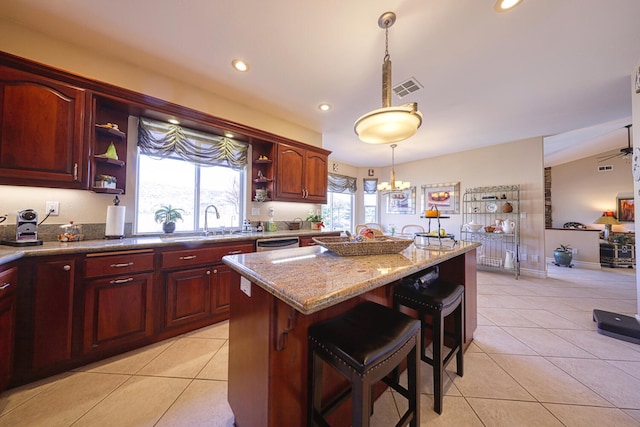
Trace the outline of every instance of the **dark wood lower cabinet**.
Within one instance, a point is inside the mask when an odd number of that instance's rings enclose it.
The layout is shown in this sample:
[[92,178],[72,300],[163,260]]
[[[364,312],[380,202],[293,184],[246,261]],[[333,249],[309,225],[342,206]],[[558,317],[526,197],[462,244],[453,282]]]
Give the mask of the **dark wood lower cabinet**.
[[16,307],[17,267],[9,267],[0,272],[0,393],[6,388],[11,378],[13,370],[14,338],[15,327]]
[[164,327],[169,328],[178,326],[205,319],[210,316],[211,310],[211,268],[197,268],[192,269],[166,273],[166,306]]
[[153,273],[148,273],[137,274],[93,280],[85,283],[84,294],[84,330],[83,351],[87,353],[95,351],[103,351],[128,343],[144,339],[153,335]]

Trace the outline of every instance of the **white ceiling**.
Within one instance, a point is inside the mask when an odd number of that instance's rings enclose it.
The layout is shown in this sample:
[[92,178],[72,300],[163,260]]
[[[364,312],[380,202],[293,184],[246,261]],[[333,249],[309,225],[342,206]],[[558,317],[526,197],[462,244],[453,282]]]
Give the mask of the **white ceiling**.
[[[381,106],[381,68],[384,52],[384,31],[377,26],[378,17],[387,10],[397,13],[397,21],[389,33],[389,51],[393,65],[393,85],[414,77],[424,88],[393,104],[417,101],[425,119],[416,136],[400,143],[394,155],[398,163],[537,136],[570,133],[546,140],[547,166],[627,146],[626,124],[631,122],[631,75],[640,58],[640,0],[527,0],[509,13],[495,13],[492,0],[271,0],[154,0],[3,0],[0,17],[46,34],[194,84],[204,89],[283,117],[323,134],[323,147],[333,151],[332,159],[358,166],[384,166],[390,164],[390,147],[366,145],[353,133],[353,122],[363,113]],[[234,72],[229,63],[237,57],[250,62],[250,73]],[[321,101],[331,103],[333,110],[323,113],[316,108]]]

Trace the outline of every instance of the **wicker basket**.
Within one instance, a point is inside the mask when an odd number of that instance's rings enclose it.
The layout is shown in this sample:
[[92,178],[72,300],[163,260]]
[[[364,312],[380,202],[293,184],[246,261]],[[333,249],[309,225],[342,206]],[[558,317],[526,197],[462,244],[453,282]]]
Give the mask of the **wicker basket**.
[[348,237],[313,237],[312,239],[321,246],[341,256],[362,256],[369,255],[392,254],[400,252],[412,244],[414,240],[383,236],[379,236],[372,239],[367,239],[361,242],[351,242]]

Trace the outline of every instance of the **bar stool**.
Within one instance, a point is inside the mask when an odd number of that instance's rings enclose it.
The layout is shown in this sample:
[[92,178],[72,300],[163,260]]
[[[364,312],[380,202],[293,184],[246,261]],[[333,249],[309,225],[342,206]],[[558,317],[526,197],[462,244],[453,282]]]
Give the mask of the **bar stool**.
[[[314,324],[308,330],[309,349],[308,392],[309,399],[308,408],[307,425],[312,426],[318,425],[329,426],[324,417],[332,412],[348,397],[352,396],[352,427],[369,426],[370,415],[373,411],[372,386],[377,382],[382,380],[408,400],[408,409],[396,426],[404,426],[409,422],[412,427],[420,426],[418,392],[419,366],[419,342],[420,322],[404,314],[384,306],[371,302],[364,302],[343,314],[331,319]],[[350,388],[322,407],[322,378],[323,364],[322,360],[350,381]],[[407,389],[397,383],[397,376],[387,377],[406,359],[407,361],[408,383]]]
[[[401,305],[416,310],[421,321],[422,331],[421,359],[433,367],[434,389],[434,409],[438,414],[442,414],[443,398],[443,381],[444,369],[456,354],[457,374],[461,377],[463,376],[464,308],[464,289],[463,285],[446,282],[438,279],[426,286],[418,286],[414,283],[404,282],[394,288],[394,306],[397,311]],[[426,335],[430,330],[433,346],[433,358],[426,357],[424,340]],[[454,332],[446,334],[444,328],[444,319],[451,314],[454,314]],[[447,355],[443,357],[445,334],[454,340],[453,346]],[[426,319],[427,315],[431,315],[431,324]]]

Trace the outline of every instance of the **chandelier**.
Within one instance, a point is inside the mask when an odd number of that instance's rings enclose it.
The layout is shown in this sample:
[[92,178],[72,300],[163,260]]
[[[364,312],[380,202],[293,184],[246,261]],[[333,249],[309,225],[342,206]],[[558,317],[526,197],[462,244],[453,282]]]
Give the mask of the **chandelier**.
[[378,191],[382,192],[383,194],[387,194],[401,191],[406,190],[410,188],[410,181],[396,181],[396,177],[394,167],[394,151],[398,144],[391,144],[392,154],[392,162],[391,177],[390,182],[381,182],[377,187]]
[[385,29],[385,53],[382,71],[382,108],[371,111],[362,116],[355,122],[354,129],[362,142],[374,144],[392,143],[404,140],[414,135],[422,122],[422,115],[418,110],[417,103],[410,103],[399,106],[391,106],[391,62],[388,50],[388,29],[396,22],[396,15],[392,12],[385,12],[378,20],[379,27]]

